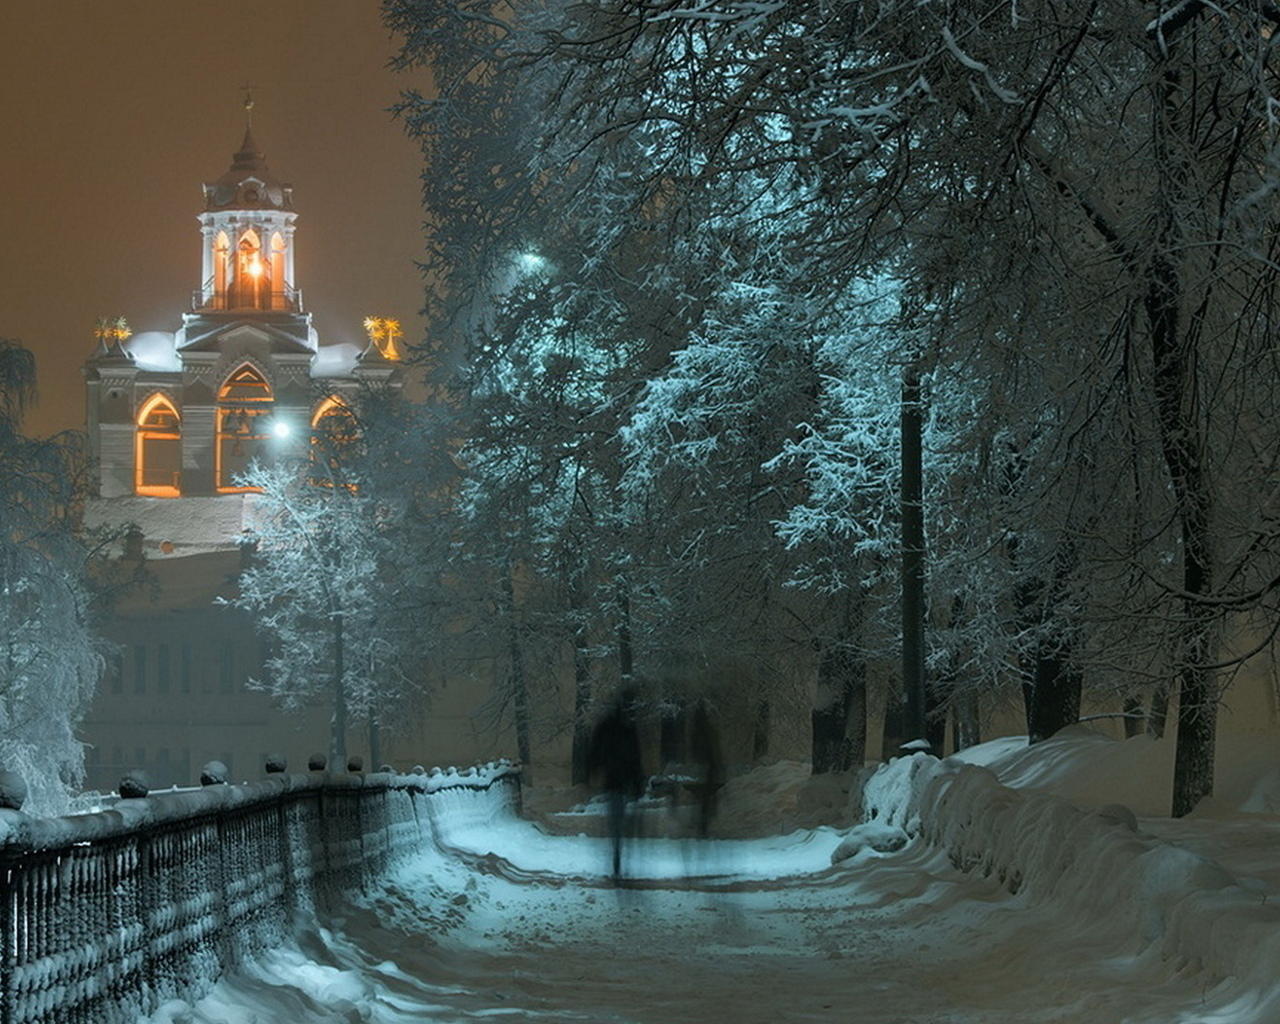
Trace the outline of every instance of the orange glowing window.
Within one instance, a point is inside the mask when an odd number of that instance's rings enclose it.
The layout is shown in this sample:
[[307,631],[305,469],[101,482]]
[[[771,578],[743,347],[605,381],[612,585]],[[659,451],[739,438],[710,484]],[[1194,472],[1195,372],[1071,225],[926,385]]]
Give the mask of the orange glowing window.
[[248,364],[244,364],[228,377],[218,395],[219,402],[268,402],[273,400],[270,386],[259,370]]
[[327,397],[316,407],[311,419],[311,457],[312,469],[309,477],[311,484],[331,488],[336,482],[351,492],[357,488],[344,480],[344,472],[359,434],[357,421],[352,410],[342,398],[332,395]]
[[159,497],[178,497],[181,493],[181,471],[182,465],[180,416],[172,403],[162,394],[154,394],[141,406],[138,416],[135,438],[135,492],[140,495]]
[[253,229],[244,231],[236,248],[235,272],[230,299],[233,308],[269,308],[270,296],[270,267],[262,258],[260,238]]
[[256,490],[238,484],[237,479],[255,459],[268,455],[267,445],[269,436],[267,421],[274,407],[273,394],[268,382],[256,368],[248,364],[243,364],[228,376],[218,395],[218,408],[216,412],[215,467],[218,492],[233,493]]

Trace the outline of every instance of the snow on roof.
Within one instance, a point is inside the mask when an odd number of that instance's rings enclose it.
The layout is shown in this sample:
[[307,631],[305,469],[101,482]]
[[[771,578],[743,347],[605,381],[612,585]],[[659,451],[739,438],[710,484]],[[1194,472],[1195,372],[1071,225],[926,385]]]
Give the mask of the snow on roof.
[[336,377],[350,377],[362,350],[359,346],[348,343],[340,343],[320,347],[312,361],[310,374],[313,378]]
[[165,331],[146,331],[135,334],[128,339],[124,346],[134,359],[140,369],[164,372],[180,372],[181,363],[176,351],[174,333]]

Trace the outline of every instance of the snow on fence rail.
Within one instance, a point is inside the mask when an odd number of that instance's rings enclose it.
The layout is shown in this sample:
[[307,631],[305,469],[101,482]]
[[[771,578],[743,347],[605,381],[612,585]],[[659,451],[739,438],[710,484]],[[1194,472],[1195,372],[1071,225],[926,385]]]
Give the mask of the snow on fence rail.
[[160,794],[118,802],[108,811],[57,818],[34,818],[0,809],[0,1023],[89,1024],[137,1020],[168,999],[198,997],[217,977],[259,951],[279,944],[289,935],[295,915],[362,889],[398,860],[433,839],[434,793],[470,793],[491,812],[518,801],[519,769],[504,761],[472,768],[419,775],[280,774],[257,783]]
[[864,818],[899,827],[945,855],[955,868],[996,878],[1010,892],[1032,901],[1054,902],[1067,922],[1090,928],[1103,921],[1120,922],[1133,946],[1157,954],[1177,970],[1198,970],[1218,979],[1230,979],[1244,1003],[1266,1005],[1267,1011],[1240,1020],[1280,1020],[1280,993],[1275,968],[1280,962],[1280,908],[1215,861],[1141,831],[1132,811],[1120,804],[1086,812],[1058,796],[1008,788],[987,768],[917,754],[892,760],[868,780],[863,793]]

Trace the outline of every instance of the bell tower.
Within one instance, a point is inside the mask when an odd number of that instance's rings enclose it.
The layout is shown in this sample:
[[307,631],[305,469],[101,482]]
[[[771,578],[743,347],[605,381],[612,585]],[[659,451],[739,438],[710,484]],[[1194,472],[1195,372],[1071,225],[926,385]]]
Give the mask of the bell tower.
[[256,311],[303,312],[301,293],[296,284],[294,264],[294,220],[292,186],[273,176],[252,135],[252,98],[245,98],[247,121],[244,138],[227,172],[213,182],[203,185],[205,209],[199,216],[202,232],[202,285],[192,299],[195,312],[249,312]]
[[313,429],[335,396],[349,407],[369,386],[400,388],[402,372],[395,343],[400,328],[394,319],[372,318],[367,348],[349,340],[322,346],[311,314],[305,310],[295,274],[293,188],[272,173],[253,135],[251,98],[245,98],[245,134],[227,172],[203,186],[203,208],[199,213],[202,277],[178,329],[131,332],[122,318],[99,324],[97,346],[85,366],[87,419],[101,498],[152,503],[157,499],[182,499],[186,506],[246,494],[244,474],[253,462],[269,463],[284,455],[305,456]]

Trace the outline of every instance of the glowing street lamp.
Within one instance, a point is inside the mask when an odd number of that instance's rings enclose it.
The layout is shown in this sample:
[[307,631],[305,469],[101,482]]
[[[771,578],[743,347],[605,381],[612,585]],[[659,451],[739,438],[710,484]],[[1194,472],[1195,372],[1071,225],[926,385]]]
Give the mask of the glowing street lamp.
[[535,251],[527,251],[519,254],[517,261],[522,271],[526,274],[534,274],[544,269],[547,262],[545,258]]

